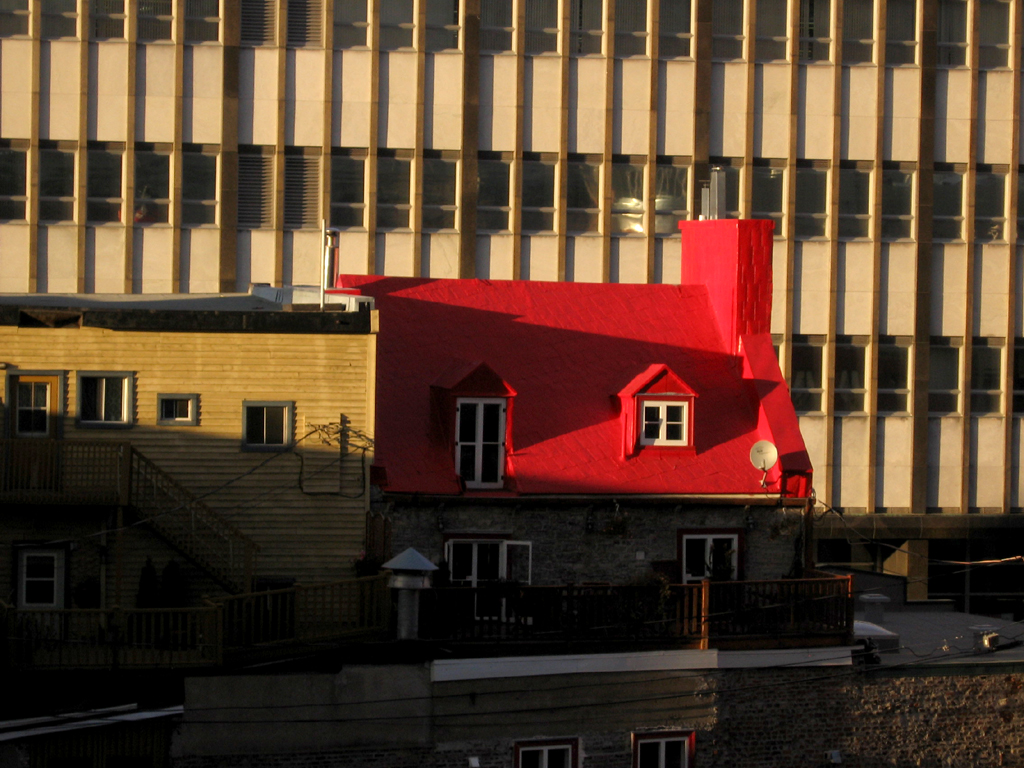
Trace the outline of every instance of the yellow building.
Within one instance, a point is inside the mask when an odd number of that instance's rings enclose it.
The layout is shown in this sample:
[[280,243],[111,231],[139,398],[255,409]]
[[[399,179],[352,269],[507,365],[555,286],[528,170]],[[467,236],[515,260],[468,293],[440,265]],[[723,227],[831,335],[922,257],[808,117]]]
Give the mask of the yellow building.
[[[821,500],[845,511],[846,523],[825,519],[823,559],[909,573],[923,586],[931,560],[984,560],[1021,551],[1024,535],[1013,514],[1024,508],[1017,348],[1024,343],[1019,205],[1022,0],[213,0],[8,0],[0,13],[0,292],[244,292],[251,282],[282,286],[318,283],[320,220],[340,228],[340,271],[358,274],[677,283],[680,270],[676,221],[701,215],[701,189],[716,164],[725,171],[727,215],[776,220],[773,333],[798,406]],[[963,595],[976,589],[959,577],[932,592]],[[909,540],[913,555],[891,554]]]
[[0,544],[0,599],[17,608],[58,609],[198,604],[202,597],[301,582],[327,582],[351,577],[364,545],[365,516],[369,505],[368,465],[372,462],[376,312],[367,300],[350,299],[352,311],[288,311],[254,295],[202,297],[4,297],[0,302],[0,365],[5,403],[0,455],[0,501],[4,509],[3,540]]

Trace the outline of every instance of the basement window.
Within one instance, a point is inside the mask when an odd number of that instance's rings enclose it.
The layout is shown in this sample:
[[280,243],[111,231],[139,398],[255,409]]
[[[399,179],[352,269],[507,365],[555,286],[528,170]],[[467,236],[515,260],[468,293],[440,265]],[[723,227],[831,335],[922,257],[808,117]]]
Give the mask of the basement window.
[[516,742],[514,750],[514,768],[578,768],[578,739],[536,742]]
[[691,732],[677,731],[673,732],[659,732],[646,734],[636,733],[632,734],[633,767],[638,768],[688,768],[692,763],[694,750],[695,734]]

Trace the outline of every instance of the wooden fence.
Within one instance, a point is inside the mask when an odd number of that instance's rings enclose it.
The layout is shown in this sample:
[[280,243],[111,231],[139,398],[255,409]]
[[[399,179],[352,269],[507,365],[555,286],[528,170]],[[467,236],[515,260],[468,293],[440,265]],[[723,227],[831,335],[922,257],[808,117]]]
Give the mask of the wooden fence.
[[222,659],[220,612],[216,607],[172,609],[77,609],[55,610],[1,608],[10,662],[15,667],[45,669],[68,668],[135,668],[208,666],[219,664]]
[[717,641],[764,638],[803,638],[812,644],[823,636],[835,640],[847,637],[852,625],[852,598],[849,578],[831,578],[742,582],[708,582],[657,587],[645,586],[566,586],[542,587],[496,584],[476,588],[452,587],[424,592],[421,607],[421,637],[456,640],[641,640],[674,639],[707,647]]
[[233,596],[215,602],[223,610],[225,650],[229,652],[277,644],[311,642],[343,638],[348,636],[381,634],[388,629],[390,618],[390,598],[387,574],[323,584],[299,585],[291,588]]

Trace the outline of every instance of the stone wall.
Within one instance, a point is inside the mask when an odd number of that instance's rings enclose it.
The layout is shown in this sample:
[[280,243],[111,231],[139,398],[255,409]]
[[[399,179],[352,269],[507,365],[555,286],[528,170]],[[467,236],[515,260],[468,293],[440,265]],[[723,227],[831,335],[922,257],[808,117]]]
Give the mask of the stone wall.
[[411,546],[436,563],[442,559],[445,537],[487,534],[532,543],[532,583],[541,585],[591,582],[628,583],[650,575],[653,562],[678,560],[678,531],[732,529],[743,533],[742,571],[745,579],[774,579],[794,573],[795,565],[801,562],[802,509],[757,505],[692,505],[676,503],[619,504],[609,499],[588,504],[563,504],[517,499],[515,504],[417,504],[405,501],[379,505],[393,523],[393,550],[396,554]]
[[[781,768],[788,765],[812,768],[834,765],[825,753],[839,751],[843,765],[852,768],[944,766],[1024,766],[1024,675],[1013,666],[1001,671],[996,666],[979,675],[978,669],[942,668],[868,671],[847,667],[803,669],[688,671],[649,673],[627,687],[625,678],[585,675],[463,683],[456,690],[435,686],[430,741],[371,745],[374,724],[366,720],[360,746],[273,750],[242,754],[225,747],[230,738],[206,754],[189,753],[187,739],[176,748],[175,768],[463,768],[475,756],[482,768],[512,768],[514,743],[544,738],[578,738],[581,768],[631,768],[632,733],[684,729],[696,731],[694,768]],[[527,695],[531,706],[509,704],[505,717],[487,711],[487,693],[500,683],[516,689],[539,687]],[[450,713],[461,707],[461,716],[441,726],[437,704]],[[604,690],[608,706],[594,706],[594,697]],[[547,708],[533,706],[538,695],[547,699]],[[281,711],[282,722],[293,716]],[[490,739],[483,735],[490,723]]]

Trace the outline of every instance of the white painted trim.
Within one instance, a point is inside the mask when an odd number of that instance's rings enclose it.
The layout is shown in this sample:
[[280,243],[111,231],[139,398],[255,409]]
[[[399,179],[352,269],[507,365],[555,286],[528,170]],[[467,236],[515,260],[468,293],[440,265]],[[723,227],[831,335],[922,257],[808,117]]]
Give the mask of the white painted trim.
[[810,666],[851,666],[853,647],[842,646],[827,648],[738,651],[694,650],[657,651],[605,654],[594,654],[442,660],[431,662],[431,682],[540,676],[548,675],[679,670],[762,668],[785,666],[801,667]]

